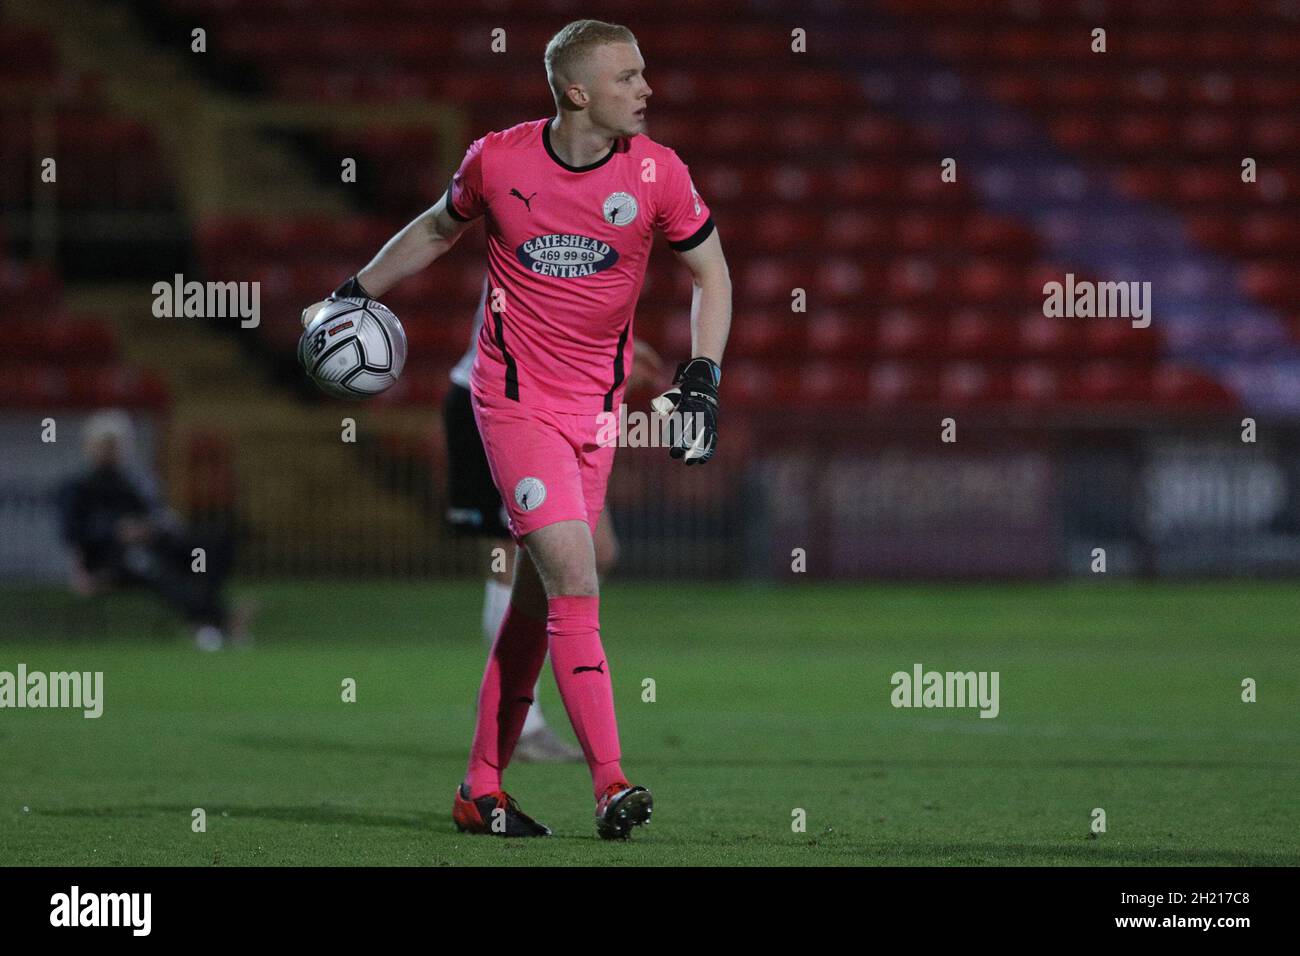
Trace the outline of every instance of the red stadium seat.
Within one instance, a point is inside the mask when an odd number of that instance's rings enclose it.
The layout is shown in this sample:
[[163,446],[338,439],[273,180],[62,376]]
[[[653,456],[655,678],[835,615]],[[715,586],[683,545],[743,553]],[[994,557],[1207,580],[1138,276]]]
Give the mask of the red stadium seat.
[[831,309],[818,310],[818,315],[809,319],[807,338],[809,354],[816,357],[866,357],[876,349],[876,326],[861,316]]
[[1011,370],[1010,397],[1015,401],[1032,405],[1045,405],[1059,402],[1062,394],[1062,374],[1057,367],[1042,363],[1030,362],[1017,365]]
[[763,310],[752,312],[733,327],[727,348],[743,357],[777,359],[806,353],[805,330],[802,316],[796,313]]
[[882,315],[878,323],[875,347],[877,356],[889,357],[933,355],[942,334],[943,327],[941,323],[930,319],[920,312],[901,309],[894,309]]
[[946,349],[949,355],[975,358],[979,357],[1000,358],[1009,355],[1014,349],[1013,327],[1001,317],[987,312],[974,309],[965,309],[951,316],[947,322]]

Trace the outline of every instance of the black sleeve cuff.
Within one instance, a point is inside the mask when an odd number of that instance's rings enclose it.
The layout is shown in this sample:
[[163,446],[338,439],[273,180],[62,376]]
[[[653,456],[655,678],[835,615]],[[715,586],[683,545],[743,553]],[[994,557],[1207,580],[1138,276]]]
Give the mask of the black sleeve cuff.
[[334,300],[346,298],[374,299],[364,288],[355,274],[346,280],[332,292],[330,298]]
[[455,209],[452,197],[452,192],[450,183],[445,193],[446,199],[446,211],[452,218],[460,222],[469,222],[470,218],[462,215]]
[[715,226],[711,214],[707,221],[691,236],[681,240],[669,242],[670,247],[675,251],[680,252],[687,251],[697,246],[706,240],[713,233]]

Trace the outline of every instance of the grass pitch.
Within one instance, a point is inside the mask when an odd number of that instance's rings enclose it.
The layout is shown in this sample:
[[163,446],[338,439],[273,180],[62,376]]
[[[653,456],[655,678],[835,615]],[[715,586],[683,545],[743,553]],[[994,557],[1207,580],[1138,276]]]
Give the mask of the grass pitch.
[[[138,605],[71,641],[27,614],[0,626],[0,671],[104,671],[104,714],[96,720],[68,710],[0,710],[0,865],[546,865],[618,863],[656,865],[1225,865],[1300,864],[1300,591],[1289,583],[731,587],[611,583],[603,591],[603,635],[615,684],[626,771],[656,794],[655,820],[626,844],[595,838],[589,778],[583,765],[514,765],[505,779],[524,809],[553,828],[550,840],[509,841],[456,834],[449,817],[452,791],[464,770],[485,650],[479,632],[481,585],[285,583],[241,588],[263,604],[255,648],[211,654],[133,623]],[[890,675],[919,663],[927,670],[1000,672],[1000,715],[982,720],[975,710],[893,708]],[[540,696],[549,721],[571,734],[548,669]],[[14,609],[34,599],[31,591],[6,590],[0,602]],[[1090,834],[1093,808],[1105,809],[1106,833]],[[1246,677],[1258,682],[1258,702],[1240,699]],[[357,681],[356,703],[340,699],[344,678]],[[191,830],[194,809],[206,811],[206,833]],[[644,678],[654,679],[655,701],[642,701]],[[806,812],[806,832],[791,829],[797,809]]]

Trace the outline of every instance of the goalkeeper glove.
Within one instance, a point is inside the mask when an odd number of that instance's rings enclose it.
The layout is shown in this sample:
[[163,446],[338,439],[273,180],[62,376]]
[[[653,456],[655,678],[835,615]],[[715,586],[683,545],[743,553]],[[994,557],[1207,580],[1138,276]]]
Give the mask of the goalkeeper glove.
[[321,303],[317,303],[304,309],[301,314],[301,324],[305,328],[325,304],[345,298],[374,299],[364,288],[355,274],[341,284]]
[[670,456],[674,459],[684,459],[687,465],[704,464],[714,455],[717,443],[718,387],[721,377],[721,370],[717,363],[705,357],[697,357],[679,364],[673,383],[674,387],[652,401],[652,407],[660,415],[670,418]]

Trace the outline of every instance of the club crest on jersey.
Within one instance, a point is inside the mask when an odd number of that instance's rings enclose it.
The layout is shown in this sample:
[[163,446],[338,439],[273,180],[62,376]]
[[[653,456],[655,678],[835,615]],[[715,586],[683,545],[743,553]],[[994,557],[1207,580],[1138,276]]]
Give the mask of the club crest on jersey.
[[546,497],[546,488],[543,482],[535,477],[529,476],[520,479],[515,488],[514,495],[517,505],[523,512],[529,512],[541,506]]
[[603,218],[605,222],[618,226],[624,226],[634,221],[638,212],[638,204],[633,196],[625,192],[616,192],[607,197],[603,205]]
[[589,275],[610,268],[618,261],[618,253],[609,244],[590,237],[570,234],[549,234],[531,239],[518,246],[516,252],[518,260],[535,274],[565,278],[575,278]]

